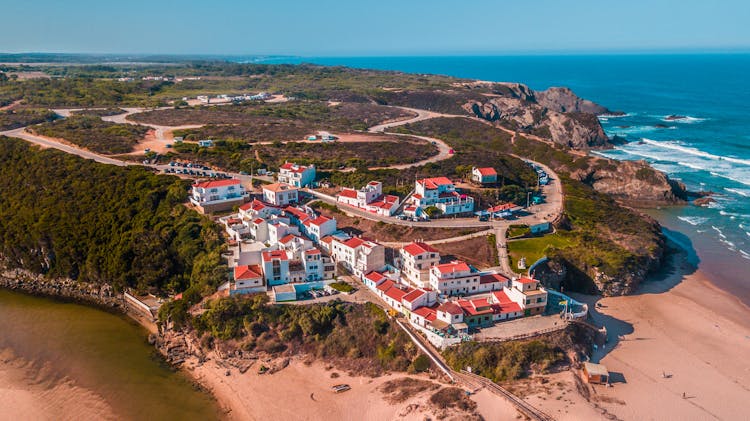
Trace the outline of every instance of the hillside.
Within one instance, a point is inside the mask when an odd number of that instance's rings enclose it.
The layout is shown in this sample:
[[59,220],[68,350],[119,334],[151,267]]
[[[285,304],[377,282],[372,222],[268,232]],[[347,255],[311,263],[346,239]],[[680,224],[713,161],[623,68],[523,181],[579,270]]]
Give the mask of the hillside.
[[52,277],[60,277],[96,283],[108,283],[118,289],[129,287],[156,293],[179,292],[193,284],[199,291],[205,285],[215,286],[224,276],[224,270],[219,268],[221,242],[218,229],[214,224],[182,205],[186,198],[188,185],[175,177],[156,175],[141,167],[121,167],[99,164],[54,150],[40,150],[21,140],[0,136],[0,264],[10,268],[21,268]]

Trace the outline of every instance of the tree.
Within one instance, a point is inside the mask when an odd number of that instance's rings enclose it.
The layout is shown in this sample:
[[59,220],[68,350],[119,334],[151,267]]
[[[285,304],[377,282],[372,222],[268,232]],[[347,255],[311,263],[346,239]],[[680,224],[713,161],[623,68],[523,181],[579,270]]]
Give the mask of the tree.
[[434,206],[430,206],[425,209],[425,213],[431,218],[436,218],[442,215],[444,213],[440,209]]

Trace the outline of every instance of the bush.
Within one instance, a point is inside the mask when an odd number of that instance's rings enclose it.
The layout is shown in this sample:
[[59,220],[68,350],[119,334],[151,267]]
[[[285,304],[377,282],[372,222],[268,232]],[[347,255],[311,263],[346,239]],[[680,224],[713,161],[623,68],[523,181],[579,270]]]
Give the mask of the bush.
[[341,281],[340,282],[336,282],[329,284],[330,287],[341,292],[346,293],[350,293],[355,289],[351,285],[345,282]]
[[423,372],[429,370],[431,363],[430,358],[423,354],[420,354],[412,363],[411,367],[414,372]]

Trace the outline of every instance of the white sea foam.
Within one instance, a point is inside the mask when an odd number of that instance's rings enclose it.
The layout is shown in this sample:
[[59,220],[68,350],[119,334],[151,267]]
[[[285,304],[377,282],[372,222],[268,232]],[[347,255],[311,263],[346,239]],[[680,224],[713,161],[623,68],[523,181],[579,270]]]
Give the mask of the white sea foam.
[[689,124],[701,122],[707,120],[706,118],[702,118],[690,116],[684,116],[684,118],[675,119],[671,119],[667,118],[670,116],[661,116],[661,120],[666,122],[675,123],[682,123]]
[[690,216],[678,216],[678,220],[679,219],[690,224],[694,226],[700,225],[705,223],[710,219],[706,217]]
[[715,230],[718,234],[721,239],[725,239],[727,238],[721,230],[721,229],[717,227],[712,225],[711,228]]
[[750,197],[750,189],[746,189],[728,188],[725,187],[724,190],[731,193],[734,193],[741,196],[746,197]]
[[750,159],[743,159],[712,154],[695,148],[683,146],[674,141],[656,141],[651,139],[643,138],[641,142],[662,148],[674,150],[688,154],[707,158],[712,160],[725,161],[742,165],[750,166]]
[[723,216],[728,216],[732,218],[733,219],[738,217],[741,218],[750,218],[750,214],[743,214],[739,213],[729,212],[722,210],[721,209],[719,213]]
[[[740,249],[739,251],[743,258],[750,260],[750,253],[745,252],[744,250]],[[750,233],[749,234],[750,236]]]
[[[713,176],[724,178],[750,186],[750,159],[720,156],[682,145],[678,142],[672,141],[657,141],[645,138],[640,142],[633,142],[623,145],[619,149],[626,153],[635,157],[641,157],[661,163],[668,162],[676,163],[685,169],[710,172]],[[685,172],[671,170],[675,172]]]

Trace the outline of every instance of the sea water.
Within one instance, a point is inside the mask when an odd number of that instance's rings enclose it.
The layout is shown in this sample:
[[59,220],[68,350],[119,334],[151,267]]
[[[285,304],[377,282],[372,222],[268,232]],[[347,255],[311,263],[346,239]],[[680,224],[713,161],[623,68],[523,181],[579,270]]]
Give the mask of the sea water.
[[665,227],[686,234],[683,244],[693,249],[702,268],[720,286],[738,294],[746,303],[750,303],[750,282],[745,275],[750,272],[750,105],[750,81],[750,53],[708,54],[593,55],[474,57],[382,57],[288,58],[271,59],[266,62],[309,63],[446,75],[483,80],[520,82],[538,90],[554,86],[567,86],[580,96],[605,106],[611,110],[625,112],[624,116],[601,116],[600,121],[609,136],[622,138],[626,143],[600,154],[620,160],[645,160],[694,191],[712,191],[715,202],[706,207],[687,206],[651,212]]

